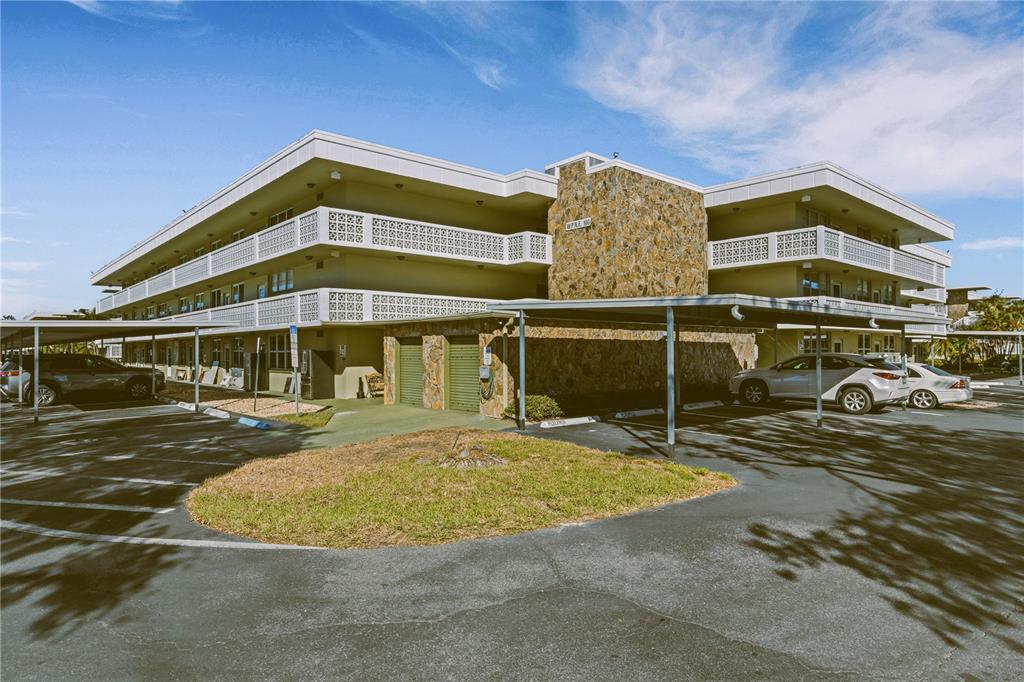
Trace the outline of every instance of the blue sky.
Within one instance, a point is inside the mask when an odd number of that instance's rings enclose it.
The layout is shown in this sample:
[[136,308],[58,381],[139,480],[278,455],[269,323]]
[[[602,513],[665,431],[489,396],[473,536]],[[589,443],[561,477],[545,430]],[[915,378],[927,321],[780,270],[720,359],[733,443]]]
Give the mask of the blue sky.
[[99,292],[88,284],[89,272],[313,127],[499,171],[535,168],[586,149],[608,154],[703,185],[829,158],[958,224],[950,285],[982,284],[1024,295],[1024,203],[1022,189],[1024,19],[1020,4],[592,4],[110,3],[2,3],[2,311],[20,316],[34,310],[92,306]]

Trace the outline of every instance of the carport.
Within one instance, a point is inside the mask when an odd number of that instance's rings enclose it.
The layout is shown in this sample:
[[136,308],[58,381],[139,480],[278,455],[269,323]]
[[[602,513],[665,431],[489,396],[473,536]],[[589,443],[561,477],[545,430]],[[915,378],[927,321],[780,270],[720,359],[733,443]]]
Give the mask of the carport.
[[[606,322],[612,324],[663,324],[666,332],[666,410],[667,444],[673,453],[676,441],[676,402],[675,333],[677,325],[729,329],[774,330],[776,342],[774,362],[778,361],[778,324],[813,325],[820,340],[822,326],[863,327],[896,331],[900,334],[903,369],[906,370],[905,325],[936,323],[935,316],[906,308],[873,309],[870,305],[851,301],[849,305],[833,306],[813,301],[734,294],[718,294],[699,296],[627,298],[621,299],[557,300],[524,299],[488,305],[489,311],[516,315],[519,327],[518,427],[525,430],[526,362],[526,319],[590,322]],[[823,424],[821,345],[816,344],[816,419],[818,427]]]
[[977,338],[981,339],[994,338],[1003,338],[1016,339],[1018,362],[1018,377],[1019,385],[1024,386],[1024,330],[1006,331],[965,330],[949,331],[948,336],[959,338]]
[[[18,351],[19,357],[24,350],[31,349],[33,356],[33,370],[31,374],[34,380],[40,376],[40,363],[39,354],[40,346],[120,338],[123,342],[128,338],[150,337],[154,350],[151,362],[154,394],[156,381],[155,360],[155,343],[157,336],[193,331],[195,340],[194,365],[195,402],[199,403],[199,334],[201,329],[237,327],[237,322],[203,322],[150,320],[146,321],[108,320],[80,320],[52,319],[41,320],[3,321],[0,325],[0,343],[7,352]],[[38,391],[33,391],[34,422],[38,424],[39,414]],[[23,402],[23,382],[19,381],[19,400]]]

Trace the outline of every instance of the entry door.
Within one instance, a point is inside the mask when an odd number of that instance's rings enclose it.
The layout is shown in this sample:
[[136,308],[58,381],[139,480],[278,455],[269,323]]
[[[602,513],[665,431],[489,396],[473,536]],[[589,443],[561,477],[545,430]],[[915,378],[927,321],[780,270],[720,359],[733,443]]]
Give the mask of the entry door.
[[399,339],[398,366],[398,402],[419,407],[423,406],[424,373],[422,339],[418,338]]
[[479,378],[480,352],[478,337],[453,337],[448,340],[448,364],[446,369],[447,405],[449,409],[477,413],[480,409],[480,385]]

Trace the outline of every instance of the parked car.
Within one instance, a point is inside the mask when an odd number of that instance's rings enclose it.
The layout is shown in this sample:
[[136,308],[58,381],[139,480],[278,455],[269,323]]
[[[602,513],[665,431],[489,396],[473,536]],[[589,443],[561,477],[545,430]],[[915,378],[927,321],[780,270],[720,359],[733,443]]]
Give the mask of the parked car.
[[908,381],[910,389],[910,395],[909,404],[915,408],[924,409],[933,409],[943,404],[966,401],[972,399],[973,391],[970,385],[970,377],[955,375],[935,366],[921,363],[908,363]]
[[[70,395],[91,392],[123,392],[135,399],[146,397],[151,394],[153,378],[150,370],[127,367],[104,357],[90,354],[40,354],[39,404],[43,406],[50,405]],[[0,366],[0,389],[8,398],[16,399],[19,391],[19,382],[25,381],[24,399],[28,402],[33,402],[32,391],[35,383],[32,376],[33,358],[27,354],[23,359],[24,368],[20,368],[16,359],[9,359]],[[164,386],[165,380],[163,372],[156,370],[156,387],[159,392]]]
[[[910,391],[906,377],[901,368],[884,359],[852,354],[822,353],[822,401],[836,403],[845,411],[852,414],[863,414],[879,406],[900,403],[908,398]],[[816,400],[816,359],[814,355],[801,355],[778,363],[770,367],[740,371],[730,379],[730,392],[747,405],[762,405],[771,399],[792,400]]]

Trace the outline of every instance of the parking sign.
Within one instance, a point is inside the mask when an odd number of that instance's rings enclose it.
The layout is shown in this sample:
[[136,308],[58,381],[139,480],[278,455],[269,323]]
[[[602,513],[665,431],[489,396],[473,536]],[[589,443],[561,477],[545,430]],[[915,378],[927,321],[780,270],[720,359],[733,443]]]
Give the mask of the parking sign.
[[292,368],[297,369],[299,365],[299,361],[297,331],[297,325],[290,325],[291,362]]

